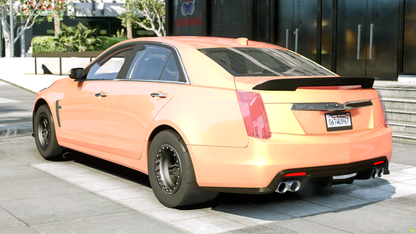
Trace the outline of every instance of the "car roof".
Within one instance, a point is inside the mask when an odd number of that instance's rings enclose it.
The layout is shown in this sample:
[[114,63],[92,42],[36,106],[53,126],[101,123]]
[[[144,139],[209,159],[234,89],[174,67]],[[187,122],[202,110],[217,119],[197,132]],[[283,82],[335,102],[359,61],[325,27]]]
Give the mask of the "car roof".
[[177,47],[187,46],[192,47],[195,49],[207,48],[224,47],[253,47],[272,48],[285,49],[281,47],[271,44],[267,43],[248,40],[247,45],[238,43],[237,39],[233,38],[210,37],[198,36],[170,36],[166,37],[147,37],[137,38],[129,40],[124,41],[124,43],[128,42],[137,41],[145,41],[165,43],[170,44]]

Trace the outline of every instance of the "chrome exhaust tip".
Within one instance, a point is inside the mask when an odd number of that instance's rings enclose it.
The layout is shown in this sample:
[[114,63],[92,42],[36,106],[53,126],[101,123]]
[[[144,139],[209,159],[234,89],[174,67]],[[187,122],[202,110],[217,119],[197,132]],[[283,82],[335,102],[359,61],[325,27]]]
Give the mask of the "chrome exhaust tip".
[[290,181],[286,181],[287,186],[289,191],[292,192],[296,192],[300,189],[301,185],[301,182],[296,180],[288,180]]
[[380,167],[382,168],[379,168],[379,170],[377,174],[377,176],[381,178],[384,174],[384,168]]
[[372,172],[371,177],[374,178],[378,177],[381,178],[384,174],[384,168],[382,167],[374,167]]
[[275,191],[275,192],[283,194],[284,193],[288,190],[288,186],[286,182],[280,182]]
[[374,167],[371,175],[372,178],[376,178],[378,175],[380,170],[378,169],[380,168]]

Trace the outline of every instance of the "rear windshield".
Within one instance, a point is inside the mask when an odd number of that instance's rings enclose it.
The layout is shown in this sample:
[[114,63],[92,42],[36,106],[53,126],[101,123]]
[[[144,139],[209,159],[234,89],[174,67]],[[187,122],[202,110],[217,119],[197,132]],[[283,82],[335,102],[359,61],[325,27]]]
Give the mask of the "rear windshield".
[[235,76],[333,76],[334,74],[321,66],[311,61],[292,52],[284,50],[267,48],[242,48],[236,47],[234,48],[228,47],[226,48],[212,48],[198,49],[203,53],[219,64],[230,73]]

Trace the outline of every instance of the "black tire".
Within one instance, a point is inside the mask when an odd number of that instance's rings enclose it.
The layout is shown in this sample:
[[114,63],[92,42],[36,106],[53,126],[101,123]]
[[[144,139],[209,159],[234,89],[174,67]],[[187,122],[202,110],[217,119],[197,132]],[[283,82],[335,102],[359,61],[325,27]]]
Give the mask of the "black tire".
[[182,138],[174,130],[166,130],[157,134],[150,144],[148,156],[148,168],[150,184],[155,195],[162,204],[168,207],[176,207],[202,203],[213,199],[219,194],[216,192],[201,191],[197,184],[193,166],[188,150]]
[[53,118],[50,110],[47,104],[43,104],[45,105],[40,106],[36,112],[34,123],[34,133],[36,145],[38,150],[42,157],[46,159],[52,159],[62,155],[63,148],[57,143],[56,135]]

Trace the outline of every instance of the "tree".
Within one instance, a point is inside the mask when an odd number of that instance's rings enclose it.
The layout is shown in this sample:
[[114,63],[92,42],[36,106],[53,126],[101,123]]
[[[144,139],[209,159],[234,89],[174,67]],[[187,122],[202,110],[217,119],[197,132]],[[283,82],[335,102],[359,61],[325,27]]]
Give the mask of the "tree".
[[[127,28],[128,33],[130,22],[136,24],[140,27],[149,30],[153,31],[158,36],[166,36],[165,25],[165,0],[127,0],[125,5],[126,13],[119,15],[118,18],[122,20],[122,25]],[[140,18],[138,13],[137,15],[137,11],[141,13],[144,17]]]
[[[42,21],[42,17],[38,17],[46,11],[43,5],[46,0],[0,0],[0,18],[2,26],[5,43],[6,57],[12,57],[13,53],[10,48],[10,47],[14,45],[27,29],[30,29],[34,24],[36,22]],[[11,26],[9,20],[7,19],[11,16],[14,22],[12,26],[13,30],[17,27],[17,33],[12,42],[11,33]],[[9,4],[12,2],[12,5]]]
[[44,0],[44,7],[48,10],[47,13],[47,18],[50,23],[53,19],[54,24],[54,28],[55,36],[56,38],[61,30],[61,22],[63,19],[64,13],[66,12],[68,4],[71,0]]

